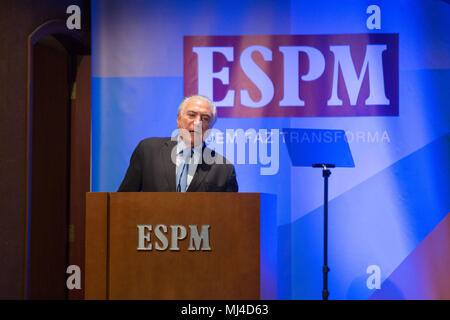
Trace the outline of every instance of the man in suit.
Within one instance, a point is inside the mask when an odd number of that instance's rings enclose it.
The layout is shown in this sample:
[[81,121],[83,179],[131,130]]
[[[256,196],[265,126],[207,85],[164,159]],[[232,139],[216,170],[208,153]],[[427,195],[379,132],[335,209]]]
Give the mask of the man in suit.
[[204,141],[207,131],[214,124],[216,117],[216,108],[208,98],[198,95],[185,98],[178,107],[177,126],[180,134],[175,138],[149,138],[141,141],[133,152],[126,174],[117,192],[136,192],[140,191],[151,192],[169,192],[173,191],[184,192],[238,192],[238,186],[234,166],[221,156],[205,146]]

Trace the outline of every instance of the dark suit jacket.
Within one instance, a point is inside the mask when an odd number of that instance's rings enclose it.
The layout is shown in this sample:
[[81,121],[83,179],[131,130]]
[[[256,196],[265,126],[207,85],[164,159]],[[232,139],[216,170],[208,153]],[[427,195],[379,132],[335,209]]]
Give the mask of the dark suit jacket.
[[[141,141],[132,154],[127,172],[117,192],[136,192],[140,191],[149,192],[176,192],[176,166],[171,159],[171,153],[177,142],[173,141],[169,138],[149,138]],[[225,158],[209,149],[207,150],[217,157],[218,163],[208,164],[204,161],[198,164],[196,172],[186,192],[238,192],[238,186],[234,166],[228,163]]]

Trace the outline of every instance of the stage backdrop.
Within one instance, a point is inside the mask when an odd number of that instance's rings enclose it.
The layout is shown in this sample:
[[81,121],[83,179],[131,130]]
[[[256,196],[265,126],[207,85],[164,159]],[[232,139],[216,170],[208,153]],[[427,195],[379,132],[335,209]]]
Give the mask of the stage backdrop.
[[[320,169],[292,165],[287,146],[306,150],[300,160],[312,159],[329,145],[339,141],[348,142],[355,167],[333,168],[329,184],[329,283],[330,299],[422,299],[450,298],[450,196],[449,86],[450,78],[450,5],[448,1],[417,0],[413,1],[310,1],[304,0],[282,1],[133,1],[106,0],[92,2],[92,55],[93,63],[92,92],[92,191],[116,191],[124,176],[132,151],[143,138],[170,136],[176,126],[177,106],[186,94],[201,93],[216,101],[219,117],[208,143],[235,163],[240,192],[262,192],[276,195],[276,221],[270,222],[274,233],[263,242],[267,243],[263,268],[263,298],[294,299],[320,299],[322,287],[323,237],[323,177]],[[344,154],[338,151],[334,155],[339,162]]]

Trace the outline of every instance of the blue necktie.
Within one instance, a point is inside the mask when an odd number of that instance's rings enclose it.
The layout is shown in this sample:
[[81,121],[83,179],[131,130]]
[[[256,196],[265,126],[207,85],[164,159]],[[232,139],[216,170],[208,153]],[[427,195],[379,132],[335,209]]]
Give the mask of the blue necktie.
[[177,179],[178,183],[177,188],[177,192],[186,192],[187,179],[188,173],[187,175],[188,167],[188,163],[186,163],[185,164],[184,159],[182,163],[181,162],[178,168]]
[[[188,153],[186,149],[182,154],[182,159],[178,167],[176,178],[177,182],[177,192],[186,192],[187,186],[187,181],[189,166],[189,162],[190,158],[185,155]],[[191,148],[191,156],[193,152]]]

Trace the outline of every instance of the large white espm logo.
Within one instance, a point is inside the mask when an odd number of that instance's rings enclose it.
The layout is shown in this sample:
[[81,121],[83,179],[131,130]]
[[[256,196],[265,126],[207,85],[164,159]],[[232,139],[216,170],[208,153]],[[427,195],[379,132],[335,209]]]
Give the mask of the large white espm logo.
[[[211,251],[209,240],[209,231],[210,225],[201,225],[201,230],[199,234],[197,225],[189,225],[187,229],[184,225],[172,225],[168,226],[163,224],[157,224],[154,228],[150,225],[137,225],[138,233],[138,242],[137,251],[150,251],[154,248],[159,251],[164,251],[168,249],[172,251],[180,251],[178,243],[186,238],[189,230],[189,244],[188,251],[196,251],[200,250],[205,251]],[[152,230],[158,241],[152,244]],[[168,230],[170,230],[170,237],[168,237]]]

